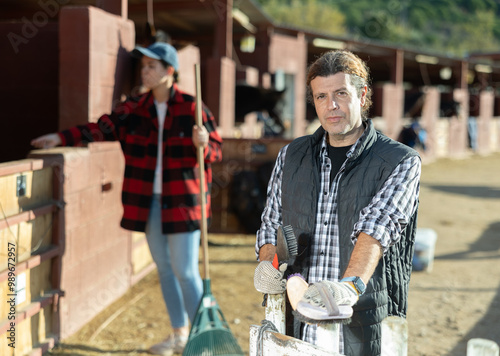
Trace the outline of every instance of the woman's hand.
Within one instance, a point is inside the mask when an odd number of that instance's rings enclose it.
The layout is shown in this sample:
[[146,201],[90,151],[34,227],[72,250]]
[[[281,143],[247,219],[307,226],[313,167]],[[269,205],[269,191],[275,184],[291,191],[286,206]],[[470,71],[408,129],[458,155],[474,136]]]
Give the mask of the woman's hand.
[[52,134],[47,134],[34,139],[30,142],[33,147],[40,148],[51,148],[60,145],[62,142],[58,134],[56,133],[50,133]]
[[209,135],[208,132],[204,126],[198,127],[200,126],[195,125],[194,127],[193,125],[192,137],[194,145],[198,148],[199,147],[205,148],[208,144],[209,139]]

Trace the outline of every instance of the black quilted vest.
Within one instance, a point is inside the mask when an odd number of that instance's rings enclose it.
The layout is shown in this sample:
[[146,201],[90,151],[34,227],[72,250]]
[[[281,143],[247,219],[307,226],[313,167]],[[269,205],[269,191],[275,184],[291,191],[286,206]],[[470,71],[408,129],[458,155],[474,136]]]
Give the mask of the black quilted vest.
[[[344,353],[350,356],[379,355],[381,348],[381,321],[389,315],[406,317],[409,281],[411,272],[416,228],[416,213],[411,219],[399,242],[391,247],[387,253],[380,261],[371,279],[367,285],[367,290],[354,307],[354,313],[351,324],[344,326]],[[340,239],[340,270],[342,275],[347,267],[353,248],[350,235],[362,209],[367,206],[397,165],[406,158],[417,155],[417,151],[388,138],[375,130],[369,119],[367,132],[362,138],[353,154],[349,157],[339,183],[338,198],[338,215]],[[284,166],[282,186],[282,209],[283,225],[291,225],[299,241],[307,241],[314,233],[315,221],[320,183],[320,150],[324,131],[321,127],[312,135],[301,137],[293,141],[287,149]],[[307,275],[307,257],[301,271]]]

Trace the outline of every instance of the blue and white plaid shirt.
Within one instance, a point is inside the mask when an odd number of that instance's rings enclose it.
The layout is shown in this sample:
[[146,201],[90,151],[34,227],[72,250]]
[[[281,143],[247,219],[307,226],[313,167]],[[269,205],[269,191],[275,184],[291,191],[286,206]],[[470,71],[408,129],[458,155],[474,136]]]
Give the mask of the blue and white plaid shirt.
[[[421,166],[421,160],[415,156],[403,161],[396,167],[381,189],[374,197],[369,205],[362,209],[358,222],[354,226],[351,236],[354,245],[360,232],[364,232],[379,241],[385,252],[392,245],[398,241],[410,218],[416,211],[418,201]],[[329,280],[336,281],[340,280],[339,231],[337,209],[337,193],[340,179],[345,169],[345,162],[330,185],[331,163],[328,153],[327,135],[325,134],[320,152],[321,166],[321,184],[320,191],[329,194],[318,194],[318,205],[315,228],[310,254],[311,262],[309,268],[308,284],[323,280]],[[282,224],[281,185],[287,145],[279,152],[267,191],[267,203],[262,215],[262,223],[256,239],[256,255],[264,244],[276,244],[277,229]],[[316,340],[316,326],[305,324],[303,332],[303,340],[315,344]],[[347,157],[351,156],[360,141],[359,139],[348,152]],[[340,352],[343,353],[343,337],[340,331]]]

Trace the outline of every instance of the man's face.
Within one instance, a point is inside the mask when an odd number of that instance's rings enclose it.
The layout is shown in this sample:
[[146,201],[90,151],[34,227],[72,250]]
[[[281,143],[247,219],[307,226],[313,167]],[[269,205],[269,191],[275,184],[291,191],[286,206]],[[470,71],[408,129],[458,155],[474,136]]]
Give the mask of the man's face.
[[146,56],[141,57],[141,78],[143,86],[149,89],[154,89],[161,85],[165,85],[168,79],[168,68],[165,68],[160,61]]
[[351,84],[350,75],[341,72],[325,77],[318,76],[310,82],[315,108],[319,119],[323,128],[328,132],[331,146],[345,146],[354,144],[361,135],[363,131],[361,111],[362,107],[365,103],[366,87],[361,91],[361,97],[359,97],[356,88]]

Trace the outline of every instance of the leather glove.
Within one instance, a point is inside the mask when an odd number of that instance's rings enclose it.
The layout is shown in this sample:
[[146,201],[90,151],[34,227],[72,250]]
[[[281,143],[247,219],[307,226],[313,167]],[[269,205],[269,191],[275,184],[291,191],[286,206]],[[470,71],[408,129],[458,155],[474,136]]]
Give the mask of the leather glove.
[[281,264],[277,270],[273,265],[271,261],[261,261],[258,265],[255,270],[254,277],[254,285],[257,291],[264,293],[271,294],[279,294],[284,292],[286,288],[286,281],[283,277],[287,267],[286,263]]

